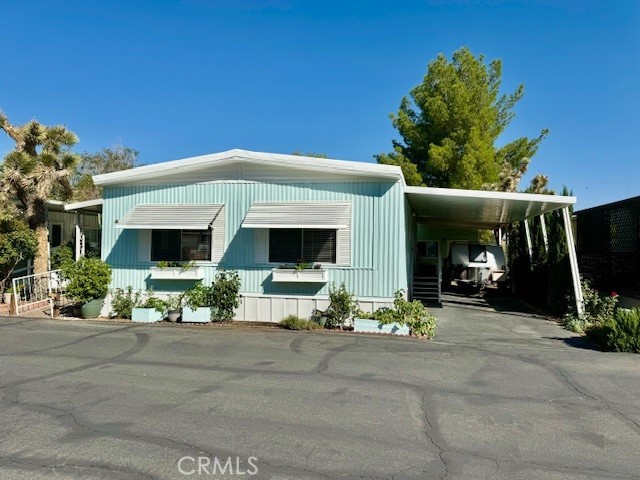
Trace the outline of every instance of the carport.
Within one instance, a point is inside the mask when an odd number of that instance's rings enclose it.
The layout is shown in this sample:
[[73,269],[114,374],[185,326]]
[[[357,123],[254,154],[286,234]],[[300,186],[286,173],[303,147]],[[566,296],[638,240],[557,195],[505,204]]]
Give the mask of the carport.
[[[548,247],[547,235],[544,214],[561,209],[569,254],[573,286],[578,312],[583,312],[583,300],[569,207],[576,203],[576,197],[565,196],[508,192],[483,191],[424,187],[408,187],[404,191],[417,223],[428,227],[453,228],[475,230],[485,229],[497,231],[501,241],[508,225],[518,222],[524,222],[529,255],[531,255],[531,238],[528,221],[536,217],[540,218],[545,246]],[[438,261],[438,282],[442,279],[441,265]]]

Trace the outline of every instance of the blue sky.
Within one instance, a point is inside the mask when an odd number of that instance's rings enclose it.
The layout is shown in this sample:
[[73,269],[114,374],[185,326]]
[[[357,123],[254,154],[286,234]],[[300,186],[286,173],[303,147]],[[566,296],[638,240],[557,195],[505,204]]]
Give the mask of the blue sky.
[[[549,174],[552,188],[570,187],[578,197],[578,209],[640,194],[640,1],[388,1],[346,1],[228,0],[51,2],[34,0],[3,5],[0,21],[3,43],[0,55],[0,107],[15,124],[35,118],[46,124],[64,123],[81,138],[76,151],[94,151],[121,143],[139,150],[141,162],[152,163],[236,148],[287,154],[297,150],[326,153],[335,158],[373,162],[372,154],[389,151],[396,134],[387,115],[397,110],[401,97],[422,79],[429,61],[441,52],[448,55],[464,44],[477,54],[503,59],[503,91],[512,92],[520,82],[525,84],[525,97],[516,107],[516,118],[499,141],[506,142],[521,135],[536,136],[544,126],[552,131],[533,160],[525,183],[536,173]],[[0,154],[12,148],[8,138],[0,137]]]

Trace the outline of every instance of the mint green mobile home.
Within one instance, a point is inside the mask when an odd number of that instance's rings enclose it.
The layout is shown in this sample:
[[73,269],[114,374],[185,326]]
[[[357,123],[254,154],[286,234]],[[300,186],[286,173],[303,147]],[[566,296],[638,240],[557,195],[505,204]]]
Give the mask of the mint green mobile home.
[[[182,292],[198,281],[210,283],[219,269],[236,270],[242,279],[242,302],[235,315],[238,320],[278,321],[290,313],[308,317],[314,309],[326,309],[330,285],[344,283],[357,297],[364,311],[391,304],[396,290],[412,296],[415,265],[419,265],[419,242],[429,240],[437,242],[436,281],[441,275],[440,262],[446,255],[447,234],[468,236],[480,228],[491,228],[567,206],[576,200],[571,197],[475,192],[406,186],[399,166],[233,150],[226,152],[155,164],[93,177],[96,184],[104,187],[102,211],[102,258],[113,267],[112,288],[152,289],[161,295]],[[192,263],[190,268],[159,268],[166,262]]]

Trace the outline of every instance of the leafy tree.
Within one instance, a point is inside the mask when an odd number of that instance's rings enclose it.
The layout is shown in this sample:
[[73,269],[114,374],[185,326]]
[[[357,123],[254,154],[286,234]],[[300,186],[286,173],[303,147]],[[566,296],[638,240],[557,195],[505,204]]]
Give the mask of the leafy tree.
[[501,60],[493,60],[487,66],[483,55],[475,57],[468,48],[464,47],[454,52],[451,62],[441,53],[429,66],[422,83],[411,89],[410,98],[403,97],[398,113],[390,118],[403,140],[393,141],[394,152],[375,156],[379,163],[398,165],[402,168],[407,184],[440,187],[515,191],[521,177],[548,131],[544,129],[537,138],[520,138],[500,147],[495,146],[496,140],[514,118],[513,108],[525,92],[521,84],[514,93],[500,95],[502,64]]
[[72,197],[72,189],[70,178],[78,161],[78,156],[69,150],[78,140],[76,135],[64,126],[44,126],[34,119],[23,125],[16,126],[10,123],[5,115],[0,112],[0,127],[15,143],[15,149],[6,155],[2,170],[2,177],[0,181],[0,190],[5,198],[16,199],[31,229],[35,231],[38,243],[38,247],[34,260],[34,272],[39,274],[48,270],[48,234],[46,210],[46,201],[55,196],[64,199]]
[[85,152],[81,154],[78,166],[73,176],[72,181],[74,188],[74,200],[79,201],[100,198],[102,194],[102,188],[94,185],[92,177],[94,175],[129,169],[139,166],[137,159],[139,154],[138,150],[125,146],[119,146],[112,148],[103,148],[100,152],[92,153]]
[[6,284],[18,263],[35,255],[38,243],[34,232],[28,226],[25,222],[12,215],[5,209],[0,212],[0,291],[4,291]]

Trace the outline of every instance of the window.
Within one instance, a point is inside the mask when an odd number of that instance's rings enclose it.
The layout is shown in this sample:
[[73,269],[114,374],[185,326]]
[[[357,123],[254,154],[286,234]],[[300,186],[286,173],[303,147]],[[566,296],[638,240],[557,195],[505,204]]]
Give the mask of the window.
[[84,231],[85,239],[85,243],[87,247],[96,249],[100,247],[101,240],[100,235],[100,230],[93,228],[85,228]]
[[153,230],[151,242],[151,261],[190,261],[194,260],[211,261],[211,230],[202,231],[196,230]]
[[274,263],[295,263],[301,259],[309,263],[336,263],[336,230],[328,229],[271,229],[269,235],[269,262]]
[[62,224],[51,224],[50,237],[50,246],[53,248],[60,246],[62,243]]

